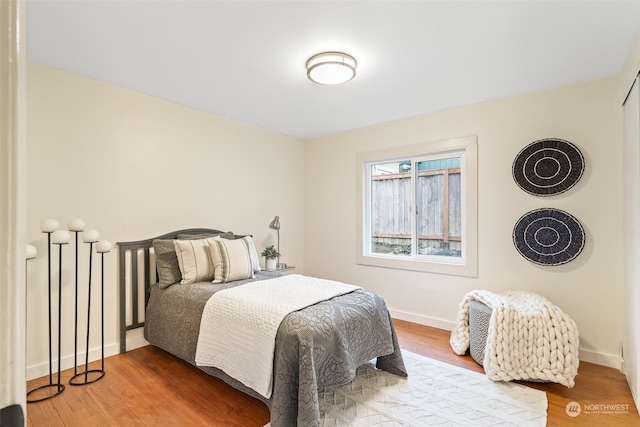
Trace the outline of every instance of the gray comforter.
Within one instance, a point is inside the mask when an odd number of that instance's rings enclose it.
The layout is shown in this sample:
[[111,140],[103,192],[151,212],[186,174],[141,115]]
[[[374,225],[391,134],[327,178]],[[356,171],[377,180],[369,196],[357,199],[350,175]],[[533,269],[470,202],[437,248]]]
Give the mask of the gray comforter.
[[[355,376],[356,368],[367,361],[377,357],[377,367],[402,376],[407,376],[396,335],[383,299],[371,291],[361,289],[289,314],[283,321],[278,330],[275,347],[273,392],[271,399],[267,399],[216,368],[200,367],[203,371],[220,378],[234,387],[266,403],[270,409],[272,427],[299,426],[319,426],[318,389],[323,387],[349,383]],[[273,273],[263,272],[257,274],[257,279],[214,285],[207,282],[188,285],[175,285],[163,290],[156,285],[152,286],[145,321],[145,338],[151,343],[194,365],[201,316],[205,305],[210,296],[217,291],[252,281],[274,277]]]

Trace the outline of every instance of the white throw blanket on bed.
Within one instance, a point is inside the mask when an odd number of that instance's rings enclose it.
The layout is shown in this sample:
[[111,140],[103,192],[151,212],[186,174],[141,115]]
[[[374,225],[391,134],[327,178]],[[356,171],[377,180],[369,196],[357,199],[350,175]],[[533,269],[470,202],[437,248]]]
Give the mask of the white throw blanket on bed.
[[221,370],[267,398],[271,396],[272,391],[273,363],[276,333],[283,319],[290,313],[336,296],[352,292],[360,287],[338,282],[298,275],[289,275],[272,279],[254,282],[220,291],[212,295],[206,304],[202,316],[195,360],[198,366],[212,366]]
[[469,303],[475,299],[493,309],[489,326],[483,366],[488,377],[495,381],[528,380],[542,380],[560,383],[568,387],[573,387],[579,363],[578,354],[578,331],[575,322],[558,307],[539,295],[521,291],[512,291],[499,294],[477,290],[466,294],[460,306],[458,314],[457,325],[451,333],[450,344],[455,354],[464,355],[469,345]]

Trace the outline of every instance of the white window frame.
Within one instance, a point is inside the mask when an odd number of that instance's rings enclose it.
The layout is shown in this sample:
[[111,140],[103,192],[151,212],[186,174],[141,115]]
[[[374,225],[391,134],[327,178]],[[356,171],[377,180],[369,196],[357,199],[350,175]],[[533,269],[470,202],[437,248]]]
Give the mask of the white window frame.
[[[467,136],[459,138],[425,143],[373,152],[359,153],[356,157],[357,216],[356,221],[356,263],[362,265],[473,277],[477,277],[477,237],[478,233],[477,206],[477,136]],[[441,256],[380,254],[371,252],[370,201],[370,166],[374,164],[427,157],[461,157],[462,213],[462,258]],[[415,235],[411,240],[415,246]]]

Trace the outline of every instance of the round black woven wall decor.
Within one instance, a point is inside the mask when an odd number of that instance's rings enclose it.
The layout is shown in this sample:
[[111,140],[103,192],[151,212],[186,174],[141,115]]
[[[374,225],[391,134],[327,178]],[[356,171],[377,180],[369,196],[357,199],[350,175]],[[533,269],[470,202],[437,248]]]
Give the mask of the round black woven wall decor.
[[580,179],[584,171],[585,162],[581,151],[573,144],[565,140],[556,138],[548,138],[536,141],[528,145],[518,153],[513,162],[513,177],[516,183],[525,191],[531,194],[541,196],[549,196],[563,193],[575,185]]
[[578,256],[584,247],[585,241],[585,234],[581,224],[577,219],[565,211],[549,208],[544,208],[531,211],[521,217],[515,225],[513,232],[513,241],[516,248],[523,257],[536,264],[548,266],[553,266],[568,263]]

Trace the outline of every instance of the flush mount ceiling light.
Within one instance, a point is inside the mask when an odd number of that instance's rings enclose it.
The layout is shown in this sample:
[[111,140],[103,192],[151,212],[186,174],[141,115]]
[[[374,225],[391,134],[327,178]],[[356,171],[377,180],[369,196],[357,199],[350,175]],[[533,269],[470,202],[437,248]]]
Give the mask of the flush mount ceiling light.
[[345,53],[339,52],[321,52],[309,58],[306,63],[307,73],[307,77],[312,81],[319,84],[328,85],[333,85],[345,83],[353,79],[356,74],[357,61],[351,56]]

